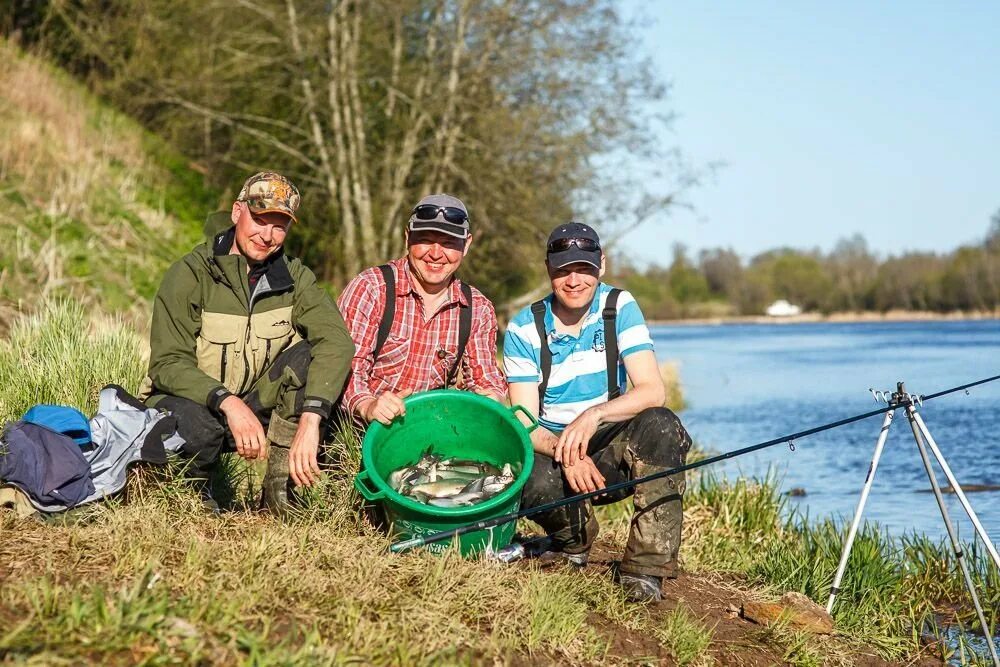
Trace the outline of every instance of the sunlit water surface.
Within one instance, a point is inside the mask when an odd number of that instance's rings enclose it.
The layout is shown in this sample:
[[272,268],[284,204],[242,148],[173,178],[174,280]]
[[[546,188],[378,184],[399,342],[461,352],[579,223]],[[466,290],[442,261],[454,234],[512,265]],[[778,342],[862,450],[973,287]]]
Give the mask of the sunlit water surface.
[[[678,361],[687,406],[680,416],[698,445],[711,451],[725,452],[876,408],[868,388],[891,390],[902,379],[910,392],[926,394],[1000,373],[1000,321],[950,321],[946,322],[663,326],[650,327],[659,359]],[[778,475],[783,490],[802,488],[806,496],[789,498],[789,506],[812,519],[838,516],[848,520],[853,514],[873,453],[882,420],[880,416],[795,441],[795,451],[780,445],[716,465],[716,472],[733,475],[764,476],[771,470]],[[999,381],[925,403],[919,411],[961,485],[1000,485],[1000,385]],[[896,535],[914,530],[939,539],[947,536],[906,418],[900,411],[891,429],[864,516]],[[1000,491],[968,492],[968,498],[995,544],[1000,540]],[[955,495],[948,494],[945,501],[962,540],[973,540],[974,532]],[[939,471],[940,485],[948,484]]]

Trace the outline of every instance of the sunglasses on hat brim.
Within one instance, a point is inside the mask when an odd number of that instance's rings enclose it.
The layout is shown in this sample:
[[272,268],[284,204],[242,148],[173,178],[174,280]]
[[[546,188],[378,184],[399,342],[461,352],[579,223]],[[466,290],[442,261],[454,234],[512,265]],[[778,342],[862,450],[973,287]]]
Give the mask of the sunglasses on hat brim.
[[453,224],[461,224],[469,220],[468,212],[456,207],[442,206],[426,204],[417,206],[413,209],[412,214],[417,220],[428,221],[437,219],[439,215],[446,221]]
[[547,253],[554,253],[566,251],[575,245],[581,251],[589,252],[600,251],[601,249],[599,242],[592,239],[574,238],[567,238],[565,239],[557,239],[548,243],[547,248]]

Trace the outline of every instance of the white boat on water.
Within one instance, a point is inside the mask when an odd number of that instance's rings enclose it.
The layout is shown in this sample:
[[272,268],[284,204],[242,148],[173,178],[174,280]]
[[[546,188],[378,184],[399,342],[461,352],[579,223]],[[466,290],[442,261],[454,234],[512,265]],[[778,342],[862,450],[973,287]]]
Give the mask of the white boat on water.
[[790,303],[787,300],[779,299],[766,308],[765,312],[768,317],[789,317],[799,315],[802,313],[801,307]]

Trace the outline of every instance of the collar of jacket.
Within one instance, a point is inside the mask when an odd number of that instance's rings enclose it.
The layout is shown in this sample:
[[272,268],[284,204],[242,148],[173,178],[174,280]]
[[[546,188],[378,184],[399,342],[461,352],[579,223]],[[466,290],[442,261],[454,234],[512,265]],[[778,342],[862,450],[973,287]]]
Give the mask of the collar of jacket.
[[[214,264],[219,276],[232,286],[234,276],[227,272],[226,268],[238,268],[235,274],[243,286],[245,294],[249,293],[249,287],[244,266],[245,259],[240,255],[229,255],[230,251],[235,240],[235,228],[227,211],[220,211],[209,216],[204,227],[212,257],[210,263]],[[262,284],[262,279],[268,293],[282,292],[294,286],[294,281],[288,268],[283,248],[266,259],[259,267],[251,269],[260,274],[258,285]],[[233,258],[235,266],[229,264],[229,257]]]

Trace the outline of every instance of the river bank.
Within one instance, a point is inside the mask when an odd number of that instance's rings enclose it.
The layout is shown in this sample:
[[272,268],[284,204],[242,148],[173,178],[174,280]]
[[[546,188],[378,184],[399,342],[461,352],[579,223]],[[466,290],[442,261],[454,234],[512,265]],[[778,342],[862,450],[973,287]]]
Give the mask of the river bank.
[[[96,664],[173,663],[186,664],[488,664],[845,665],[936,664],[953,653],[951,645],[924,641],[938,613],[965,620],[963,590],[948,551],[927,540],[894,543],[873,529],[861,532],[840,596],[833,635],[814,635],[780,621],[757,625],[738,613],[748,601],[769,601],[793,590],[823,600],[843,538],[843,525],[810,526],[786,520],[785,499],[774,480],[725,482],[708,475],[689,475],[679,580],[665,582],[666,602],[648,605],[628,605],[610,573],[621,554],[632,516],[631,502],[598,508],[602,529],[592,563],[583,571],[531,560],[513,565],[421,552],[387,554],[389,540],[359,515],[351,481],[359,463],[359,442],[346,433],[331,441],[331,462],[320,486],[305,495],[300,515],[285,523],[257,511],[261,468],[229,455],[215,482],[215,495],[227,510],[219,517],[204,514],[196,494],[176,471],[164,476],[135,471],[125,495],[78,513],[71,522],[41,523],[0,512],[0,660]],[[92,413],[95,389],[111,378],[133,389],[144,369],[139,336],[123,322],[102,320],[68,329],[87,320],[79,303],[42,307],[35,316],[15,322],[10,338],[0,343],[0,405],[0,421],[17,417],[29,403],[69,403]],[[975,577],[992,577],[979,555],[973,557]],[[1000,591],[995,579],[986,579],[985,590]],[[993,598],[983,604],[1000,610]]]
[[781,324],[826,323],[896,322],[951,321],[1000,319],[1000,310],[990,311],[953,311],[945,313],[930,311],[891,310],[885,312],[863,311],[849,311],[825,314],[821,313],[804,313],[799,315],[783,317],[757,316],[738,316],[700,317],[664,320],[649,320],[649,325],[672,326],[718,325],[733,324]]

